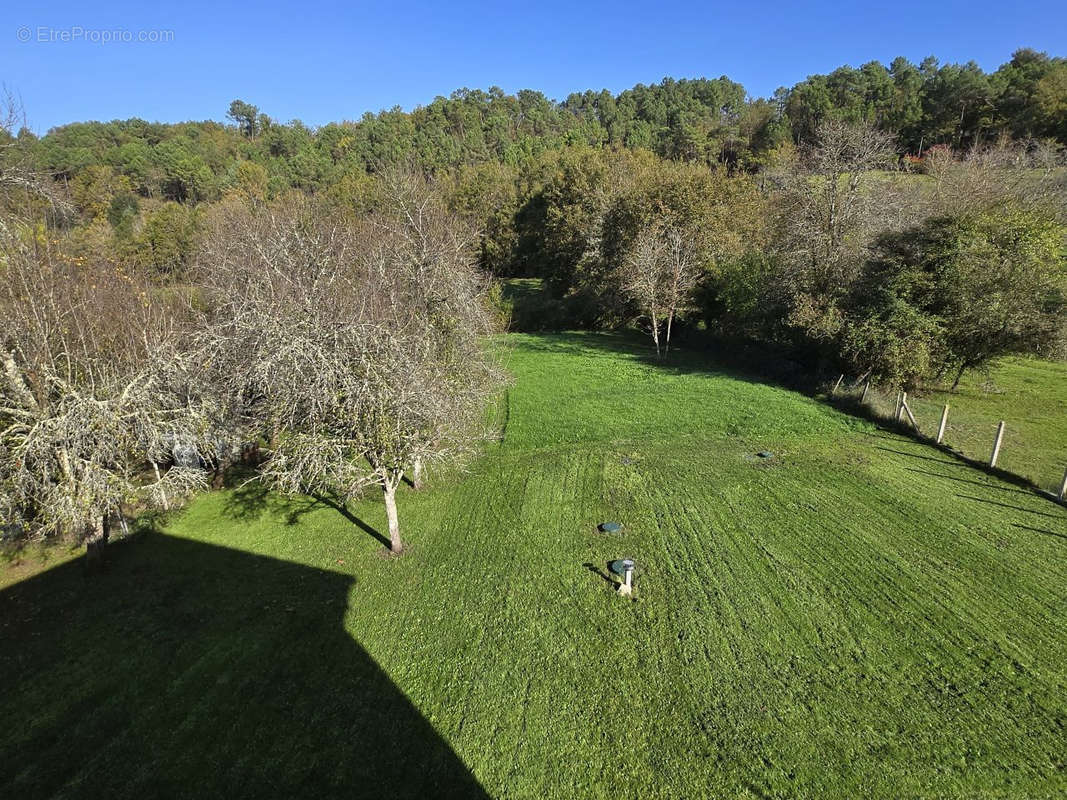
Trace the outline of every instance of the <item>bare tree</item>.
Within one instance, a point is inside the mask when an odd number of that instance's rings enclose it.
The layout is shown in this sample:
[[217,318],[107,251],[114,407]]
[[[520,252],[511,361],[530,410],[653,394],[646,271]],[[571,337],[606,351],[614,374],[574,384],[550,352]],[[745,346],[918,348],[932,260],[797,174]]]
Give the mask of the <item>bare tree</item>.
[[[409,419],[405,444],[397,449],[408,452],[408,458],[383,471],[383,487],[387,474],[407,465],[418,488],[427,463],[464,456],[486,433],[484,410],[503,377],[485,351],[485,337],[494,332],[494,316],[488,308],[486,279],[474,268],[478,232],[445,209],[438,192],[423,178],[411,170],[391,170],[381,177],[384,211],[371,221],[377,244],[369,253],[368,271],[373,280],[389,287],[389,315],[393,332],[404,332],[399,349],[408,365],[407,384],[402,390],[409,402],[394,404],[394,417]],[[384,465],[395,450],[391,447],[374,459]],[[395,396],[397,389],[386,389]]]
[[375,484],[383,490],[391,550],[402,550],[395,492],[407,471],[468,452],[485,433],[485,406],[497,386],[498,374],[483,345],[492,321],[470,247],[476,239],[445,211],[425,181],[407,173],[389,173],[380,182],[386,210],[371,219],[352,222],[328,218],[306,200],[289,200],[284,207],[251,210],[232,204],[222,208],[202,257],[202,274],[213,307],[200,335],[204,362],[211,365],[231,420],[261,431],[271,443],[261,475],[285,492],[333,493],[343,503]]
[[86,263],[65,253],[62,244],[31,232],[20,222],[7,217],[0,233],[0,359],[4,371],[0,389],[0,480],[4,516],[30,534],[84,536],[92,553],[108,541],[110,519],[133,500],[152,505],[168,491],[176,494],[202,483],[201,469],[177,467],[151,477],[147,466],[166,461],[176,440],[195,444],[203,427],[198,407],[175,378],[181,366],[173,317],[149,295],[148,287],[113,264]]
[[946,181],[952,173],[957,162],[952,149],[946,145],[935,145],[927,150],[922,162],[924,173],[933,179],[936,197],[940,199]]
[[818,142],[804,152],[778,197],[780,230],[778,240],[779,260],[783,267],[781,285],[776,287],[786,306],[792,308],[791,322],[817,338],[836,335],[841,324],[837,303],[849,290],[860,271],[875,235],[889,229],[901,228],[916,212],[913,197],[903,196],[894,183],[872,180],[872,171],[889,166],[894,160],[893,136],[868,125],[855,125],[829,120],[818,127]]
[[[637,303],[647,319],[658,357],[669,351],[673,323],[677,314],[689,299],[700,275],[700,249],[696,243],[695,234],[688,235],[676,227],[653,223],[642,228],[637,235],[621,270],[624,293]],[[661,353],[661,329],[663,333],[663,344]]]
[[888,166],[894,158],[893,137],[868,125],[852,125],[837,121],[826,121],[819,126],[817,143],[806,151],[801,161],[801,171],[794,175],[786,195],[787,252],[795,263],[799,281],[819,293],[830,291],[837,286],[847,285],[859,262],[859,257],[874,227],[880,227],[885,218],[864,182],[873,170]]
[[20,101],[6,86],[0,89],[0,199],[7,213],[0,214],[0,226],[7,227],[14,220],[36,217],[36,209],[44,207],[57,219],[65,220],[73,215],[73,207],[53,180],[35,167],[27,142],[21,134],[26,126],[25,115]]
[[989,145],[974,148],[959,159],[941,157],[944,162],[939,171],[933,214],[954,216],[974,214],[1008,202],[1033,210],[1043,210],[1064,218],[1064,188],[1061,177],[1055,168],[1062,159],[1062,155],[1052,143],[1034,141],[1022,145],[1005,139]]
[[1039,139],[1029,142],[1029,161],[1033,168],[1041,171],[1043,178],[1049,178],[1056,169],[1065,163],[1065,154],[1064,147],[1054,139]]
[[662,284],[662,269],[664,244],[656,231],[646,227],[637,235],[621,271],[624,292],[640,306],[644,315],[647,316],[650,332],[655,345],[657,356],[661,355],[660,334],[665,308],[665,289]]

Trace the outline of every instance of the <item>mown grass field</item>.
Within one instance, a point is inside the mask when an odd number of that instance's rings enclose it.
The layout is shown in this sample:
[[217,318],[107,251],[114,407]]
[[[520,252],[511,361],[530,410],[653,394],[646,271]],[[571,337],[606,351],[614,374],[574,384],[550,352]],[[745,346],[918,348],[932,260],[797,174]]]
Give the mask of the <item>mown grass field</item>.
[[[933,438],[936,434],[944,404],[950,407],[944,443],[972,459],[984,462],[990,458],[998,422],[1004,419],[1006,427],[998,462],[999,467],[1023,478],[1046,491],[1058,492],[1067,468],[1067,362],[1010,357],[997,363],[987,372],[967,373],[956,392],[946,386],[930,387],[908,398],[922,435]],[[894,392],[876,387],[869,392],[867,405],[882,416],[891,417],[895,409]],[[861,390],[855,387],[850,394],[857,397]]]
[[[399,499],[409,551],[397,560],[381,555],[384,513],[376,496],[341,511],[319,501],[281,501],[250,488],[207,494],[160,526],[113,547],[107,572],[87,578],[76,561],[0,590],[0,797],[179,796],[608,798],[613,797],[1058,797],[1067,787],[1067,510],[934,450],[789,391],[735,377],[699,356],[676,353],[666,365],[652,363],[645,342],[619,335],[510,336],[509,367],[516,377],[503,410],[504,438],[461,474],[438,476],[429,489]],[[640,565],[632,601],[615,595],[605,563],[629,555]],[[623,522],[619,535],[597,533],[597,522]]]
[[1005,435],[998,463],[1002,467],[1031,481],[1039,487],[1050,490],[1058,489],[1067,468],[1067,363],[1018,358],[1012,358],[998,364],[988,375],[978,374],[966,376],[957,392],[935,391],[921,398],[927,403],[934,405],[948,403],[950,410],[946,440],[972,458],[987,458],[991,450],[998,420],[1006,421]]

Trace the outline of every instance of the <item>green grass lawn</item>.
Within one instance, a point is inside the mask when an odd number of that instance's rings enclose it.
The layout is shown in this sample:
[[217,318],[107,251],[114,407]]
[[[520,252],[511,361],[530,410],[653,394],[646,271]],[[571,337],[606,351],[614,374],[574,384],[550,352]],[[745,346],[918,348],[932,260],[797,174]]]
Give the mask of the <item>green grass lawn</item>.
[[[1067,467],[1067,363],[1023,358],[1009,358],[998,362],[988,373],[976,372],[966,374],[957,391],[950,391],[947,386],[922,391],[909,399],[921,431],[932,438],[936,433],[943,404],[950,407],[945,443],[970,458],[986,462],[990,457],[998,422],[1003,419],[1006,424],[998,466],[1027,480],[1047,491],[1058,491]],[[875,391],[868,397],[881,413],[891,417],[896,399],[891,393],[881,394]]]
[[1006,422],[1005,435],[998,464],[1045,489],[1058,489],[1067,466],[1067,363],[1015,358],[1000,363],[987,376],[980,374],[966,376],[957,392],[934,392],[923,399],[939,404],[949,403],[950,411],[946,441],[972,457],[988,458],[995,436],[996,424],[1000,419]]
[[[1057,797],[1067,788],[1067,510],[925,446],[786,390],[734,377],[697,355],[674,353],[666,365],[653,364],[643,341],[617,335],[512,335],[508,364],[515,377],[503,410],[504,439],[462,473],[436,477],[429,489],[400,497],[401,520],[410,550],[399,559],[382,557],[383,508],[375,496],[342,510],[311,500],[286,502],[247,488],[204,495],[165,524],[112,547],[107,572],[87,577],[75,560],[0,590],[0,797],[170,796],[611,798],[788,797]],[[606,563],[630,555],[639,565],[633,600],[615,595]],[[622,521],[619,534],[597,533],[598,521]]]

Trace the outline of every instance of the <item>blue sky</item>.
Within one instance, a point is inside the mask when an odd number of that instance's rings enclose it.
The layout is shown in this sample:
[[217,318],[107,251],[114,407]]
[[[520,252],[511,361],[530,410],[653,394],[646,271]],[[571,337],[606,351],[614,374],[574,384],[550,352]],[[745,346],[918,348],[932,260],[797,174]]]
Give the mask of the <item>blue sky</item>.
[[[410,108],[461,87],[534,88],[558,100],[575,90],[607,88],[616,92],[633,85],[671,77],[729,76],[760,97],[820,71],[903,55],[915,61],[933,53],[943,61],[974,61],[992,70],[1023,45],[1067,56],[1067,3],[1038,0],[1021,6],[997,0],[934,3],[736,2],[566,2],[346,3],[315,0],[292,4],[263,0],[231,7],[223,3],[189,2],[169,8],[146,2],[74,3],[7,4],[0,12],[0,81],[21,97],[31,129],[41,132],[66,121],[139,117],[152,120],[222,119],[231,100],[239,96],[280,121],[298,118],[313,126],[396,105]],[[141,32],[164,31],[168,42],[135,41]],[[130,36],[134,41],[103,41],[108,37]]]

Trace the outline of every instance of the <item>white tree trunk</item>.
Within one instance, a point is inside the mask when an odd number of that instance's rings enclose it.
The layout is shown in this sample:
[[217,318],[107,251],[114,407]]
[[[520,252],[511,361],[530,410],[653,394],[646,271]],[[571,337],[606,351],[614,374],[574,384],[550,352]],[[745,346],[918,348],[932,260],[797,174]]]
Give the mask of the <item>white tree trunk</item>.
[[652,337],[654,341],[657,357],[661,357],[660,342],[660,329],[659,331],[660,322],[657,313],[656,305],[652,305],[650,310],[651,322],[651,327]]
[[423,486],[425,468],[421,457],[417,457],[414,461],[412,475],[412,482],[414,490],[420,490]]
[[394,553],[400,553],[402,548],[395,494],[399,478],[395,480],[387,479],[383,482],[384,498],[389,530],[390,550]]
[[161,474],[157,462],[152,461],[155,476],[158,487],[158,491],[162,506],[165,511],[169,511],[169,503],[166,493],[161,484]]

